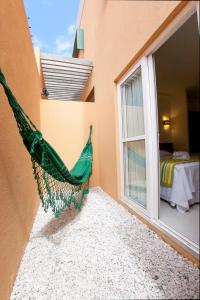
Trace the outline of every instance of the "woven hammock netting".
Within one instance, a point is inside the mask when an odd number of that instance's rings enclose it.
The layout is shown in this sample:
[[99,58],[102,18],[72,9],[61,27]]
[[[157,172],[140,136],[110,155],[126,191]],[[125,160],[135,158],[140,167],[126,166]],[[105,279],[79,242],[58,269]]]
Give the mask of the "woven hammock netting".
[[15,117],[20,134],[23,140],[23,142],[31,157],[34,176],[37,183],[39,195],[45,212],[51,207],[55,217],[59,217],[63,210],[73,204],[77,211],[81,209],[83,203],[84,197],[89,191],[89,180],[92,170],[92,145],[91,140],[92,126],[90,126],[90,131],[88,139],[75,166],[69,171],[62,160],[51,146],[42,136],[42,134],[36,127],[25,113],[12,93],[1,70],[0,71],[0,82],[4,89],[6,95]]

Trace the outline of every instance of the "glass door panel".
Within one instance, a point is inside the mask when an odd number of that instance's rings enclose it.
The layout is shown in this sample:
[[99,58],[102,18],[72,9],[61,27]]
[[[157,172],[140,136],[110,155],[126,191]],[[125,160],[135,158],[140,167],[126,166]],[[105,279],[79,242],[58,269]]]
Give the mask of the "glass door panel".
[[147,205],[146,194],[146,165],[145,142],[144,108],[143,102],[144,98],[143,96],[142,73],[142,67],[141,65],[121,84],[121,90],[122,132],[123,164],[123,177],[124,197],[136,203],[140,206],[146,209]]
[[133,200],[143,207],[146,208],[146,171],[145,148],[145,144],[144,140],[139,140],[141,141],[133,141],[124,143],[124,160],[125,158],[124,165],[124,188],[125,196]]
[[143,135],[144,133],[144,123],[143,100],[142,83],[141,74],[141,67],[139,67],[134,73],[125,83],[123,89],[122,105],[123,135],[124,138],[128,138]]

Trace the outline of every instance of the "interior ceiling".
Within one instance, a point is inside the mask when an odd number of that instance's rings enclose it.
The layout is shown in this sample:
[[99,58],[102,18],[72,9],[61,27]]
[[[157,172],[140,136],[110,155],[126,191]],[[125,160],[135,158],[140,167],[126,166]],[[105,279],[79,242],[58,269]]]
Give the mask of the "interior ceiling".
[[176,31],[174,35],[169,38],[166,43],[157,50],[154,55],[155,60],[156,78],[157,83],[158,93],[165,94],[171,94],[179,87],[185,88],[190,88],[199,86],[199,36],[197,18],[197,14],[194,14],[181,28]]
[[44,82],[44,87],[46,88],[49,100],[57,100],[76,101],[80,100],[80,96],[85,86],[89,76],[92,70],[92,62],[83,59],[73,58],[68,58],[52,56],[45,54],[41,54],[41,63],[42,71]]

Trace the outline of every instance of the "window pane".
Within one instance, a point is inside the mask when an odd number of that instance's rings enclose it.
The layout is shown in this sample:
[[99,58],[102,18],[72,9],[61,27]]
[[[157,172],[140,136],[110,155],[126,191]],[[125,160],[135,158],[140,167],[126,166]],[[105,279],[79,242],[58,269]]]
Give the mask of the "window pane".
[[131,77],[128,78],[125,83],[122,90],[122,103],[123,133],[123,137],[126,138],[133,137],[144,134],[144,127],[143,104],[142,83],[141,72],[141,68],[138,68]]
[[144,207],[146,207],[146,171],[145,148],[145,144],[144,140],[139,140],[141,141],[136,141],[128,142],[124,143],[124,173],[125,171],[124,178],[125,196],[136,202],[140,205]]

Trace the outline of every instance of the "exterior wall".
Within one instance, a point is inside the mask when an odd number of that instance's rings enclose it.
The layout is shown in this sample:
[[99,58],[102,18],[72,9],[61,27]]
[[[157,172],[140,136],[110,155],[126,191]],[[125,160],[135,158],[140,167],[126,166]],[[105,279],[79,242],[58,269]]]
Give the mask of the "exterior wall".
[[93,132],[92,139],[94,155],[93,164],[93,174],[91,178],[90,185],[95,186],[99,185],[98,172],[98,164],[99,160],[98,153],[96,135],[96,121],[95,108],[94,103],[81,102],[71,101],[59,101],[41,100],[41,126],[43,135],[48,141],[56,150],[65,163],[68,168],[71,169],[79,157],[80,153],[86,142],[88,137],[89,131],[89,125],[92,124],[93,126]]
[[[38,197],[36,185],[33,178],[32,169],[30,159],[24,147],[15,122],[11,109],[5,96],[2,87],[0,87],[0,300],[8,300],[10,295],[17,271],[26,245],[38,205]],[[40,125],[40,105],[39,107],[40,93],[39,78],[27,22],[22,0],[1,0],[0,17],[0,65],[13,92],[27,113],[39,128]]]
[[99,177],[101,187],[112,196],[118,199],[120,198],[119,140],[117,102],[117,94],[116,87],[114,80],[135,54],[142,48],[145,43],[181,1],[121,1],[85,0],[82,16],[80,22],[80,27],[84,29],[85,42],[84,40],[85,49],[81,56],[92,61],[94,65],[93,76],[95,91],[95,104],[97,120],[96,137],[98,141],[99,167]]

